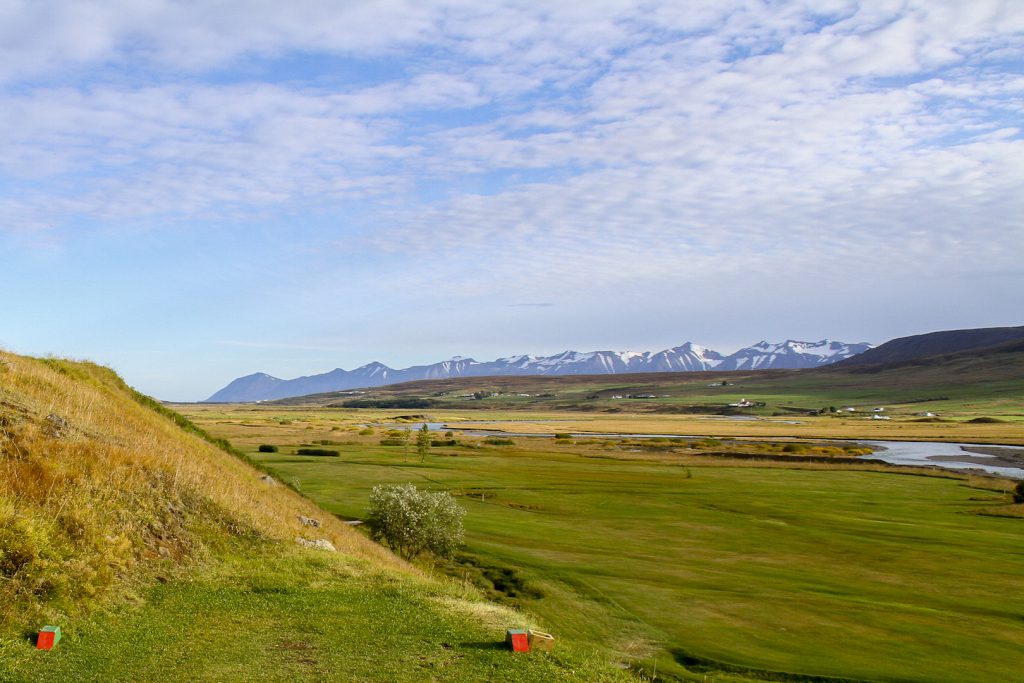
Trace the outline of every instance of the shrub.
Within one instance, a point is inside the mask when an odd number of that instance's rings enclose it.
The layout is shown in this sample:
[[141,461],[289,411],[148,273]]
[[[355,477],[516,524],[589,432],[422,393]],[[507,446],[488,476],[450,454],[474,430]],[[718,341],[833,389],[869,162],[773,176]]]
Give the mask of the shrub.
[[339,456],[339,451],[330,449],[314,448],[300,448],[295,452],[299,455],[318,456]]
[[1014,502],[1019,504],[1024,502],[1024,481],[1018,482],[1013,492],[1013,498]]
[[348,408],[377,408],[381,409],[402,408],[426,408],[433,407],[437,402],[429,399],[421,399],[407,398],[405,399],[358,399],[345,401],[341,403],[339,407]]
[[406,445],[405,439],[400,437],[386,437],[380,439],[379,443],[383,446],[402,446]]
[[484,443],[488,445],[501,446],[509,446],[514,445],[514,441],[512,439],[489,437],[484,440]]
[[420,491],[412,484],[400,485],[378,485],[373,488],[369,501],[367,524],[374,538],[384,543],[403,558],[410,560],[426,551],[439,556],[450,556],[463,542],[464,533],[462,520],[464,511],[449,493]]
[[556,433],[554,436],[555,439],[570,439],[572,438],[572,434],[570,433]]
[[278,447],[275,445],[265,444],[261,444],[258,448],[258,452],[263,453],[275,453],[279,451]]

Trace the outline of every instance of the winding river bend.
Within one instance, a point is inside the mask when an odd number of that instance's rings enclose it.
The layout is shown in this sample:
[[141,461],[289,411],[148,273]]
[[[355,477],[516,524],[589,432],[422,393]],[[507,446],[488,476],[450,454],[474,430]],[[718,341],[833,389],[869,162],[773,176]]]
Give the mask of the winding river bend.
[[862,457],[885,461],[894,464],[929,466],[960,470],[977,469],[990,473],[1024,480],[1024,448],[1020,447],[984,444],[929,442],[861,441],[876,450],[872,455]]
[[[933,467],[964,471],[975,470],[1017,479],[1024,479],[1024,447],[1004,445],[919,441],[857,440],[856,442],[874,448],[874,453],[860,457],[894,464]],[[477,436],[553,437],[553,434],[506,431],[495,429],[461,427],[471,422],[464,422],[452,424],[432,422],[389,426],[419,429],[426,423],[430,431],[445,431],[450,429],[466,435]],[[693,435],[667,434],[606,433],[572,432],[574,438],[705,438]],[[485,420],[471,424],[492,424]]]

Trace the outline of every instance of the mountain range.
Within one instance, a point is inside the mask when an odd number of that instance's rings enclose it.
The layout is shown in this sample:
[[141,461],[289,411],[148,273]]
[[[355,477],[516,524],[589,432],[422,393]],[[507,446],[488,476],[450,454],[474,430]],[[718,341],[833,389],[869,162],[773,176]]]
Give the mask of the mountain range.
[[591,375],[648,372],[671,372],[785,369],[800,369],[818,367],[846,359],[873,348],[869,343],[848,343],[826,340],[814,342],[789,340],[777,343],[762,341],[727,355],[691,342],[658,352],[606,351],[579,352],[567,351],[551,356],[518,355],[485,362],[459,357],[433,364],[394,369],[376,361],[350,371],[337,368],[326,373],[285,380],[263,373],[256,373],[236,379],[212,395],[206,402],[253,402],[368,387],[373,387],[418,380],[476,376],[545,375]]

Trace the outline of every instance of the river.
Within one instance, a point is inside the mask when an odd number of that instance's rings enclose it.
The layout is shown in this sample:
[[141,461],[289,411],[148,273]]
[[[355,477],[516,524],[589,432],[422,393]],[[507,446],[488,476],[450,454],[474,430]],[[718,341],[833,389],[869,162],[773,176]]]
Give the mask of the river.
[[[1013,462],[1021,463],[1024,455],[1024,447],[992,444],[953,443],[949,442],[856,440],[856,443],[874,448],[873,454],[859,457],[866,459],[880,460],[894,464],[932,467],[957,470],[977,470],[1017,479],[1024,479],[1024,464],[1017,466],[1007,466]],[[467,429],[460,426],[467,424],[493,424],[499,421],[468,421],[452,424],[433,422],[386,425],[380,426],[390,428],[408,428],[414,431],[426,424],[430,431],[452,431],[469,436],[553,437],[553,434],[516,432],[494,429]],[[603,433],[574,432],[570,435],[575,438],[676,438],[701,439],[707,436],[671,434]],[[529,420],[529,422],[558,422],[561,420]],[[840,440],[826,440],[833,443]]]

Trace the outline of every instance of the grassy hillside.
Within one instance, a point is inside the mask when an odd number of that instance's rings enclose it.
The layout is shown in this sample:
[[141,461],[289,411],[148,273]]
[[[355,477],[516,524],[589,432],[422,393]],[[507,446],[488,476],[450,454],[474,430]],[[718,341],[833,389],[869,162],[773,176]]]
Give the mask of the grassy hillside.
[[[33,359],[0,352],[0,681],[248,681],[252,680],[417,681],[435,679],[474,681],[484,678],[525,681],[568,680],[627,680],[629,676],[593,647],[563,640],[554,656],[513,657],[499,646],[505,628],[528,625],[529,617],[483,603],[472,589],[430,578],[403,563],[285,485],[214,444],[176,415],[132,391],[109,370],[89,363]],[[66,636],[52,653],[35,652],[33,634],[46,623],[61,625]],[[340,552],[301,548],[298,537],[329,540]],[[319,529],[301,525],[299,514],[322,521]]]
[[[378,481],[407,482],[458,494],[467,510],[469,557],[452,571],[490,582],[562,632],[658,663],[660,675],[728,680],[726,671],[766,681],[1018,681],[1024,662],[1024,602],[1017,588],[1023,580],[1024,506],[1010,504],[1010,482],[915,469],[898,474],[843,460],[834,464],[737,461],[721,456],[703,456],[668,440],[642,443],[630,440],[511,438],[512,445],[487,445],[482,437],[459,436],[460,444],[435,447],[425,462],[400,447],[379,445],[395,422],[394,413],[285,409],[266,406],[194,406],[190,413],[210,430],[225,437],[284,476],[300,480],[303,490],[331,511],[352,519],[363,516],[369,488]],[[303,444],[329,442],[338,457],[306,457],[295,454]],[[619,425],[632,432],[643,419],[619,414]],[[259,443],[278,444],[280,453],[257,454]],[[563,422],[537,424],[553,430],[566,429]]]

